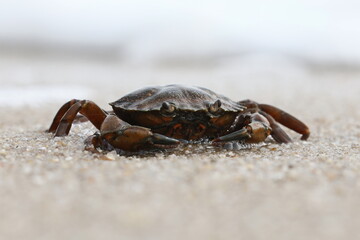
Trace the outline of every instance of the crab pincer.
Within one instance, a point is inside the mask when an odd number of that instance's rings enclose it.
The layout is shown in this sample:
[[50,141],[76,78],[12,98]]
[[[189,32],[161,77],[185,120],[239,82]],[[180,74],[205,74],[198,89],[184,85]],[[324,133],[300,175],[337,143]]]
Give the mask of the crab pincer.
[[137,151],[142,149],[151,148],[171,148],[177,146],[180,142],[177,140],[160,134],[154,133],[148,128],[137,126],[133,126],[113,115],[108,115],[101,126],[100,130],[101,136],[104,139],[108,142],[114,147],[127,151]]

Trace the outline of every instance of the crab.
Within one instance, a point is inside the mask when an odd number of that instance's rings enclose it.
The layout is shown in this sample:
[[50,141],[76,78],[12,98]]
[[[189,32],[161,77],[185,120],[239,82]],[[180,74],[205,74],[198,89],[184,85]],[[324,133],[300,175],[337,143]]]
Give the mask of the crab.
[[306,140],[310,134],[309,128],[302,122],[293,116],[276,107],[266,104],[261,104],[251,100],[235,101],[205,88],[180,85],[168,85],[143,88],[126,95],[110,104],[114,111],[105,111],[92,101],[74,99],[67,102],[59,109],[48,131],[57,136],[63,136],[68,135],[74,121],[80,116],[86,117],[99,131],[88,139],[95,149],[119,149],[123,151],[135,152],[145,150],[173,148],[184,142],[196,142],[207,141],[215,145],[231,142],[257,143],[265,141],[270,134],[277,143],[287,143],[292,142],[292,138],[280,127],[280,123],[302,135],[301,140]]

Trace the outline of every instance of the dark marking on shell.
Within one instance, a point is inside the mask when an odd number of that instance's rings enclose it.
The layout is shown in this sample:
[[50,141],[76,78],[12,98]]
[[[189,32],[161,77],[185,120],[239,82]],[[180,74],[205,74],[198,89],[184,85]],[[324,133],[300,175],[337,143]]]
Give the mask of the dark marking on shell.
[[120,109],[132,111],[160,111],[161,108],[164,102],[173,103],[178,110],[189,111],[207,111],[209,104],[214,104],[217,100],[221,100],[221,109],[225,111],[236,112],[243,111],[246,107],[222,95],[217,94],[209,89],[198,87],[179,85],[168,85],[166,86],[149,87],[138,90],[126,95],[118,100],[109,104],[115,109],[120,108]]

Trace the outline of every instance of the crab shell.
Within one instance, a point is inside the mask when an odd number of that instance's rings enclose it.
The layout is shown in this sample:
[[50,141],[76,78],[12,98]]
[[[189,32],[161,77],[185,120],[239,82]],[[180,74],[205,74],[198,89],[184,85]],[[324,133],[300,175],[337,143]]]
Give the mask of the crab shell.
[[234,122],[237,115],[246,109],[246,107],[222,95],[217,94],[214,92],[205,88],[180,85],[166,85],[168,86],[151,87],[140,89],[129,94],[110,104],[117,116],[131,124],[150,128],[155,132],[180,139],[195,140],[202,138],[212,138],[220,135],[227,131]]

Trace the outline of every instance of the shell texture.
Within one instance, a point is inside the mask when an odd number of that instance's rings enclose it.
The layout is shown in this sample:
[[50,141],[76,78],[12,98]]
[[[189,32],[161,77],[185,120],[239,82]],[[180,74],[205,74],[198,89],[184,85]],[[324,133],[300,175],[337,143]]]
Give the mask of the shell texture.
[[189,111],[206,111],[209,105],[214,103],[219,99],[221,102],[221,109],[225,111],[236,112],[243,111],[246,107],[222,95],[220,95],[208,89],[199,87],[181,85],[173,85],[150,87],[143,88],[128,94],[116,101],[109,104],[115,109],[120,109],[132,111],[159,111],[163,103],[166,102],[174,104],[178,110]]

